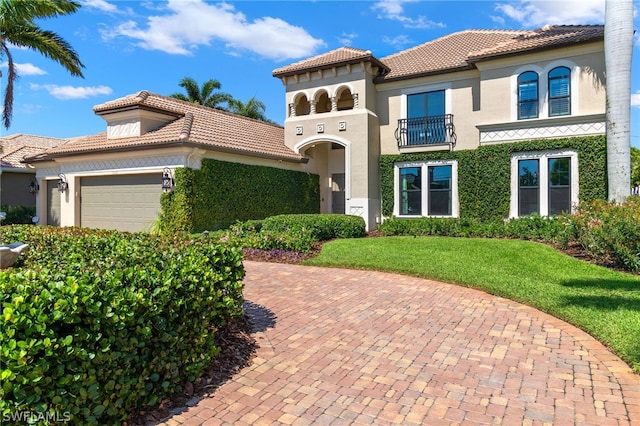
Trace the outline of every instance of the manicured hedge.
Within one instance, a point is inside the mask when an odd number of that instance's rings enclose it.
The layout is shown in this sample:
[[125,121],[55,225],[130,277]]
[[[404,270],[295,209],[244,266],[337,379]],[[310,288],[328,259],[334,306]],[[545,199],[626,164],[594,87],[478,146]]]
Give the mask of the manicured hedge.
[[209,240],[170,240],[150,235],[34,226],[4,227],[0,227],[0,242],[23,241],[30,245],[15,268],[0,271],[0,291],[4,312],[0,320],[1,362],[0,417],[27,411],[70,416],[72,424],[118,424],[126,418],[130,409],[158,403],[162,398],[180,389],[182,383],[198,378],[219,350],[214,344],[215,330],[242,312],[242,254],[240,249],[217,244]]
[[299,213],[320,213],[319,175],[262,166],[254,166],[203,158],[200,170],[184,168],[177,169],[175,174],[176,186],[174,191],[163,195],[161,200],[160,231],[166,234],[178,232],[192,233],[225,228],[239,221],[254,219],[262,219],[271,215]]
[[477,149],[447,152],[432,152],[381,156],[381,173],[382,209],[385,216],[389,217],[393,215],[394,194],[394,163],[407,161],[458,160],[458,189],[461,217],[478,219],[483,221],[508,217],[509,213],[511,190],[511,155],[515,153],[567,149],[574,149],[578,152],[579,182],[579,201],[588,201],[607,198],[606,147],[604,136],[592,136],[560,139],[538,140],[482,146]]
[[363,218],[358,216],[337,214],[293,214],[291,215],[279,215],[268,217],[262,221],[262,231],[285,232],[304,229],[309,230],[314,238],[320,241],[329,240],[335,238],[356,238],[366,236],[366,226]]
[[0,222],[1,225],[22,224],[32,224],[32,218],[36,215],[36,210],[35,206],[20,206],[2,205],[0,208],[0,212],[6,213],[6,218]]

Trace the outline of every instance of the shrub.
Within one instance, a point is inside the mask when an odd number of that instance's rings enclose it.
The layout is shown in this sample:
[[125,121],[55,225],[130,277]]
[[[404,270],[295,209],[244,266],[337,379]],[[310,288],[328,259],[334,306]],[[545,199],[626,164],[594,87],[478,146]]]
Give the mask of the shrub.
[[624,204],[618,204],[599,200],[579,205],[574,215],[569,218],[571,230],[583,248],[598,260],[608,263],[633,271],[640,271],[640,197],[630,197]]
[[4,205],[0,207],[0,211],[5,212],[7,217],[1,222],[2,225],[23,224],[32,224],[32,218],[36,215],[36,210],[35,206],[16,206]]
[[363,218],[358,216],[335,214],[291,214],[272,216],[264,219],[262,223],[262,230],[284,233],[293,230],[310,230],[312,237],[320,241],[324,241],[336,238],[356,238],[366,236],[366,226]]
[[163,397],[180,389],[180,384],[198,378],[219,350],[214,344],[215,329],[242,312],[242,255],[238,248],[225,246],[202,239],[189,241],[178,239],[171,240],[149,235],[61,228],[24,226],[0,228],[0,241],[26,241],[31,247],[20,259],[21,267],[0,271],[0,292],[3,304],[3,315],[0,320],[1,360],[0,416],[9,416],[15,412],[68,413],[75,424],[117,424],[123,422],[131,408],[157,404]]

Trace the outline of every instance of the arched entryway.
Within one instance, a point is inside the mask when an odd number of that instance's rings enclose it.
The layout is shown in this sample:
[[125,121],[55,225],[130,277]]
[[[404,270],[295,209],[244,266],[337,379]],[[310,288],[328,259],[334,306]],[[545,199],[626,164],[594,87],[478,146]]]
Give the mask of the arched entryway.
[[341,138],[324,136],[309,138],[295,146],[294,150],[309,159],[310,170],[320,175],[321,213],[331,213],[344,214],[349,211],[348,204],[351,197],[350,148],[350,142]]

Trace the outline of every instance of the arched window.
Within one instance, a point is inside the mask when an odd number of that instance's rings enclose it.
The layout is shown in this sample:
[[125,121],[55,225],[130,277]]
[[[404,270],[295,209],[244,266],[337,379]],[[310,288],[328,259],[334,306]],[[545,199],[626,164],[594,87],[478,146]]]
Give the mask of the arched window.
[[338,111],[349,110],[354,109],[354,101],[353,96],[351,92],[348,88],[344,88],[339,94],[337,102],[337,107]]
[[296,115],[300,116],[305,115],[309,115],[310,113],[310,104],[306,96],[302,95],[296,99],[295,105]]
[[554,116],[571,115],[571,101],[570,78],[571,72],[569,68],[563,66],[559,66],[551,70],[548,75],[549,97],[549,117]]
[[537,118],[539,106],[538,83],[539,79],[537,73],[533,71],[526,71],[518,76],[518,119],[522,119]]
[[316,95],[316,113],[323,113],[330,112],[331,110],[331,101],[326,91],[323,91]]

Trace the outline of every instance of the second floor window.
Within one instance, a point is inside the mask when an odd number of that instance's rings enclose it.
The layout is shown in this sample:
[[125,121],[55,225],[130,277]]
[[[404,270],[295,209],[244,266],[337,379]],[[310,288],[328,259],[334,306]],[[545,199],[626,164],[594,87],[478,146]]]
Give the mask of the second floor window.
[[518,75],[518,119],[523,119],[538,118],[538,74],[533,71],[528,71]]
[[408,145],[417,145],[429,143],[442,143],[446,141],[445,102],[445,90],[432,91],[407,95],[407,129]]
[[568,115],[571,113],[570,104],[570,72],[569,68],[561,66],[562,67],[557,67],[550,71],[548,75],[549,95],[549,117],[555,116]]

